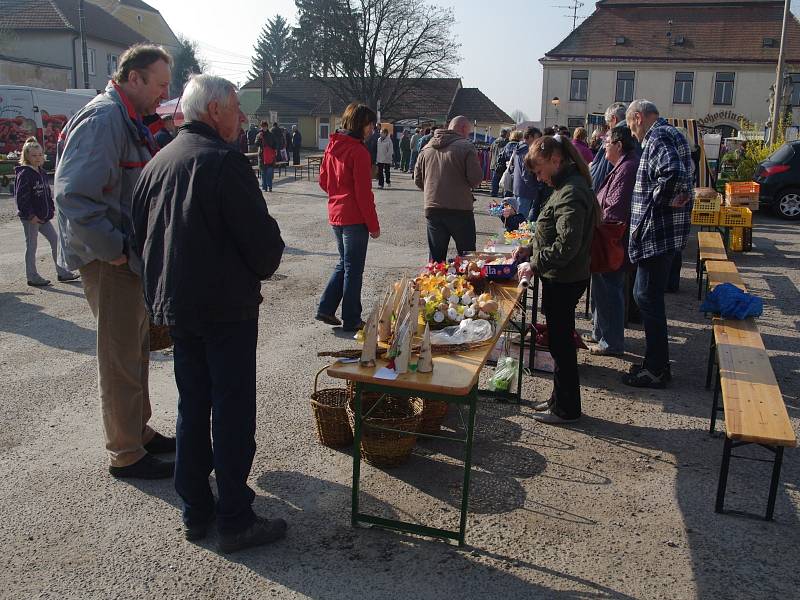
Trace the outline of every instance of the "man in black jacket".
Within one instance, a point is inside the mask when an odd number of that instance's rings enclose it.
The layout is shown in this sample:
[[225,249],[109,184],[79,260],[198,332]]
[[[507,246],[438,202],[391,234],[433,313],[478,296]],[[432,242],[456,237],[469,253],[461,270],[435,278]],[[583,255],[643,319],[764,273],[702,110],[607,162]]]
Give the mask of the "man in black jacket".
[[[262,301],[259,282],[271,276],[278,268],[284,247],[276,221],[270,215],[247,158],[229,144],[236,141],[243,118],[233,84],[222,78],[201,74],[188,82],[181,104],[187,121],[174,141],[147,164],[135,188],[133,206],[134,249],[142,258],[145,301],[153,323],[169,325],[174,344],[174,370],[179,393],[175,485],[182,499],[186,540],[203,539],[210,523],[216,516],[222,553],[273,542],[285,535],[286,523],[282,519],[268,520],[256,516],[251,507],[255,494],[246,484],[255,452],[256,402],[256,351],[259,305]],[[213,467],[219,492],[216,504],[208,480]]]

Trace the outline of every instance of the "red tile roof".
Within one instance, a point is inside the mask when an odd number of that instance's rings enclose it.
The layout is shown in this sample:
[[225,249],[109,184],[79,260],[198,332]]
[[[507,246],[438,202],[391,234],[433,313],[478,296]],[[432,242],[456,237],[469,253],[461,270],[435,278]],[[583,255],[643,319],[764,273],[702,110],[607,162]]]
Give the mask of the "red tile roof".
[[[19,30],[62,30],[79,31],[78,4],[76,0],[3,0],[0,12],[0,29]],[[124,46],[148,41],[139,34],[101,8],[89,2],[84,2],[87,31],[87,36],[112,42]]]
[[[783,12],[783,1],[771,0],[602,0],[596,4],[597,10],[558,45],[546,54],[542,61],[579,59],[647,61],[737,63],[776,63]],[[793,16],[787,24],[786,62],[800,62],[800,24]],[[763,47],[764,38],[775,39],[775,47]],[[624,38],[623,44],[615,44],[615,38]],[[676,43],[682,36],[683,44]]]

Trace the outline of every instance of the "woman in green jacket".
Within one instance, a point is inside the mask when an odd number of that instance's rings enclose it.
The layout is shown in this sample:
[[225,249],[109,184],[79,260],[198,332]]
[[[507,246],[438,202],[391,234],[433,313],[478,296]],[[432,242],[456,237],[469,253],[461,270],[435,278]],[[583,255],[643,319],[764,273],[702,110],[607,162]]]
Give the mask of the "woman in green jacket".
[[599,217],[588,166],[578,151],[565,136],[546,136],[535,141],[525,158],[525,165],[543,182],[555,189],[539,215],[531,250],[530,261],[519,266],[519,278],[530,278],[535,271],[540,276],[542,284],[542,309],[547,323],[550,351],[555,363],[554,388],[549,400],[536,406],[537,410],[546,411],[534,416],[537,420],[547,423],[563,423],[577,420],[581,415],[580,392],[576,350],[573,340],[576,305],[586,289],[590,275],[591,244],[595,225]]

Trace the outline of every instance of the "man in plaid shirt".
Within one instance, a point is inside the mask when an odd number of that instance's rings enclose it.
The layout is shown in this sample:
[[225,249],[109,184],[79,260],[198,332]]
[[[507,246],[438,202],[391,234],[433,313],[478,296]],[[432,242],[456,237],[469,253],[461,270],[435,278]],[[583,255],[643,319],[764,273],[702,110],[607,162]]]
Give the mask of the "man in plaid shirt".
[[663,388],[671,379],[664,295],[673,261],[686,245],[689,233],[693,198],[694,167],[687,138],[660,116],[657,107],[647,100],[634,100],[626,110],[626,121],[632,132],[642,145],[642,155],[632,198],[629,249],[630,260],[637,266],[634,296],[641,313],[645,330],[646,350],[643,364],[633,366],[629,374],[623,378],[624,383],[636,387]]

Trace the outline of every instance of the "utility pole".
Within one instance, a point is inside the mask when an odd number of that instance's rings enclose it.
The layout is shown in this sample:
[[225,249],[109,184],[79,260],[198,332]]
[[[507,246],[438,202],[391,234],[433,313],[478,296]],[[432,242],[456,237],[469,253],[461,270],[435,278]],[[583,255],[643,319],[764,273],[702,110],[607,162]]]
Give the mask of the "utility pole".
[[86,26],[84,6],[84,0],[79,0],[78,5],[79,27],[80,41],[81,39],[82,57],[83,81],[84,89],[89,89],[88,54],[86,36]]
[[777,140],[778,128],[780,119],[781,101],[783,95],[784,83],[783,78],[784,64],[785,42],[787,23],[790,12],[790,0],[785,0],[779,53],[777,66],[772,115],[772,119],[769,142],[772,144]]

